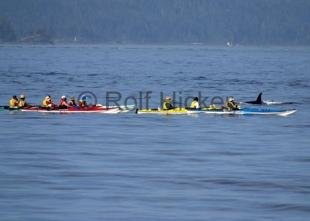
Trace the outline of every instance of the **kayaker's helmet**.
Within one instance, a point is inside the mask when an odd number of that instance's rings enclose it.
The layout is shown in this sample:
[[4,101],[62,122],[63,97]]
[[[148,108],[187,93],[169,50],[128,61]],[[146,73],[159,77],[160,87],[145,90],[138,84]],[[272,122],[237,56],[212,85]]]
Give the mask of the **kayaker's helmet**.
[[84,101],[88,100],[87,99],[87,96],[82,96],[81,100]]
[[62,100],[66,99],[66,96],[64,95],[62,96],[61,97]]
[[21,94],[20,97],[20,99],[25,99],[25,95]]
[[199,99],[198,97],[194,97],[193,100],[193,101],[197,101],[198,103]]
[[228,98],[228,102],[230,102],[234,101],[234,96],[233,98],[232,96]]

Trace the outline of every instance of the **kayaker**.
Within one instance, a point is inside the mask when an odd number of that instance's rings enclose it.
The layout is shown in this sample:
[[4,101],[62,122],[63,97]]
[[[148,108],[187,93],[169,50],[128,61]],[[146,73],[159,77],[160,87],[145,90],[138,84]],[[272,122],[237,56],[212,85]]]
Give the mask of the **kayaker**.
[[64,94],[61,98],[60,103],[59,101],[59,106],[57,106],[61,109],[67,109],[69,105],[67,101],[67,99],[65,95]]
[[235,101],[234,97],[229,97],[225,105],[225,109],[226,108],[230,111],[235,110],[239,110],[240,108],[239,104]]
[[190,106],[191,109],[199,109],[200,107],[199,101],[198,97],[194,97],[194,98]]
[[50,95],[47,95],[42,102],[42,107],[47,108],[54,108],[55,106],[55,105],[52,100]]
[[170,96],[166,96],[162,106],[163,111],[164,110],[169,110],[174,108],[172,104],[172,100]]
[[79,100],[79,106],[80,108],[84,108],[88,107],[87,103],[85,99],[84,100],[80,99],[82,100]]
[[9,104],[9,108],[18,108],[18,107],[19,102],[17,96],[15,95],[10,99]]
[[28,104],[27,104],[25,95],[21,94],[23,95],[20,95],[20,98],[18,102],[18,107],[23,108],[28,106]]
[[71,97],[69,103],[68,102],[69,107],[76,107],[77,105],[74,97]]

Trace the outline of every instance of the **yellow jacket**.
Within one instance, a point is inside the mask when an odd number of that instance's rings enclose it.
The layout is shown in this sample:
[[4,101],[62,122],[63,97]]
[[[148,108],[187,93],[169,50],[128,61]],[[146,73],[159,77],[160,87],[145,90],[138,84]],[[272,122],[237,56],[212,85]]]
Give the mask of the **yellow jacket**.
[[164,101],[163,106],[163,110],[166,110],[173,109],[173,107],[170,101]]
[[9,106],[10,108],[14,108],[18,107],[18,100],[16,100],[12,98],[9,102]]
[[199,102],[194,100],[194,102],[193,100],[190,106],[190,108],[195,108],[196,109],[200,108]]
[[25,107],[27,104],[25,100],[19,100],[18,105],[18,107]]
[[46,99],[45,98],[42,102],[42,106],[45,107],[50,107],[51,105],[51,101]]
[[240,106],[235,102],[231,101],[226,103],[226,107],[230,110],[236,110],[240,109]]

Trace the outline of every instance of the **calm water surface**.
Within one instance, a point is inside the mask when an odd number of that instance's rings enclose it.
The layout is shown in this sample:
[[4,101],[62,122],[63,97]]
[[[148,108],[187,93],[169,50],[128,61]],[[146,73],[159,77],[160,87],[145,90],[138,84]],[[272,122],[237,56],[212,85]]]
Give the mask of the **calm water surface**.
[[159,103],[159,93],[181,92],[183,96],[196,95],[200,90],[205,97],[234,95],[238,100],[254,100],[258,92],[263,91],[265,100],[297,103],[277,106],[281,108],[297,108],[299,112],[288,117],[266,116],[143,116],[132,113],[112,115],[95,114],[91,115],[68,115],[13,112],[0,111],[0,220],[82,220],[259,220],[304,221],[310,218],[310,75],[310,48],[223,48],[196,46],[103,46],[92,45],[28,46],[0,46],[0,104],[5,105],[12,94],[25,93],[31,103],[39,103],[47,93],[57,98],[63,94],[77,96],[83,91],[93,91],[97,96],[99,102],[104,103],[106,91],[119,91],[124,96],[137,96],[140,91],[152,91],[151,106],[157,107]]

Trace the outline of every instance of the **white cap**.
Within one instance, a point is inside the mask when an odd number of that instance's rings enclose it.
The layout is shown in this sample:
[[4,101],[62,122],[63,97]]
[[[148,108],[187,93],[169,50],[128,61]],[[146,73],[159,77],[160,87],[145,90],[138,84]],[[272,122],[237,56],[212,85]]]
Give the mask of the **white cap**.
[[64,95],[60,97],[62,98],[60,99],[65,99],[67,97]]
[[24,99],[25,97],[26,96],[22,94],[21,93],[20,98]]

